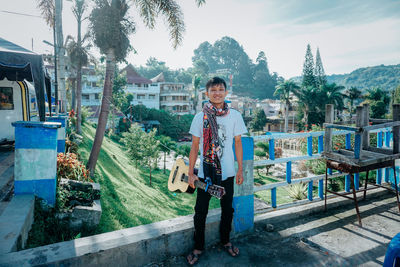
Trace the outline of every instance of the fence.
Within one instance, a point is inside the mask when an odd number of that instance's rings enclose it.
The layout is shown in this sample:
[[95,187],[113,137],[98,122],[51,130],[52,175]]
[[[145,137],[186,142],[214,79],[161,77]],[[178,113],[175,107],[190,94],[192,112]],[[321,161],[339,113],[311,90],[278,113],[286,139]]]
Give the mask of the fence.
[[[268,141],[269,145],[269,159],[265,160],[260,160],[254,161],[254,166],[263,166],[281,163],[286,163],[286,180],[281,182],[272,183],[259,186],[254,186],[254,192],[258,192],[262,191],[271,190],[271,208],[261,211],[263,212],[272,209],[278,209],[296,205],[300,205],[306,202],[323,200],[324,196],[324,182],[325,174],[295,179],[292,179],[292,162],[307,160],[321,159],[321,153],[324,148],[324,140],[325,131],[316,131],[318,132],[295,133],[281,133],[269,135],[253,136],[254,143],[261,141]],[[299,139],[302,138],[307,138],[307,154],[299,156],[282,158],[275,158],[275,144],[277,140],[288,139]],[[277,188],[291,185],[297,183],[308,183],[307,199],[294,202],[294,203],[283,204],[278,206],[277,199]],[[374,130],[369,132],[377,135],[377,147],[390,147],[393,138],[391,128],[383,128],[385,129]],[[333,173],[331,169],[328,169],[328,179],[345,176],[345,191],[350,193],[350,174],[337,172]],[[351,149],[351,142],[354,132],[342,130],[332,132],[333,136],[341,135],[345,135],[345,149]],[[378,168],[376,178],[376,183],[381,185],[382,181],[383,170]],[[313,197],[313,187],[314,181],[318,181],[318,197]],[[390,175],[390,168],[385,168],[384,173],[384,181],[388,183]],[[359,190],[359,174],[354,175],[355,190]],[[317,154],[313,154],[313,139],[317,138]]]

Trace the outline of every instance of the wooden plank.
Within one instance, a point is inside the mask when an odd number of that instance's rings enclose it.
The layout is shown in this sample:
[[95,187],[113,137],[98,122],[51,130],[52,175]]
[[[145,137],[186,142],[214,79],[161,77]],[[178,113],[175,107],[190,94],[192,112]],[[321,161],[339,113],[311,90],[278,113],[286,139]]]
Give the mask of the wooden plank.
[[370,118],[370,120],[369,118],[370,122],[377,123],[382,123],[391,122],[394,120],[386,119],[380,119]]
[[[364,117],[363,107],[361,106],[357,106],[356,109],[356,126],[358,127],[362,127],[363,123]],[[360,146],[358,142],[355,144],[354,151],[358,153],[359,157],[362,157],[361,148],[361,144]],[[361,136],[354,139],[360,138],[360,141],[362,145],[362,134]],[[359,133],[358,135],[360,135]],[[357,148],[356,146],[357,144]]]
[[369,104],[365,103],[363,106],[363,112],[362,121],[362,125],[360,126],[364,127],[364,129],[362,137],[362,148],[364,149],[368,147],[370,143],[369,133],[368,130],[365,130],[365,127],[369,125],[369,113],[370,109]]
[[392,122],[377,124],[363,127],[364,130],[369,131],[377,129],[385,128],[389,127],[400,126],[400,121],[395,121],[397,122]]
[[400,158],[400,153],[396,154],[390,155],[386,155],[382,157],[377,158],[373,158],[365,160],[359,162],[360,166],[366,166],[374,164],[382,163],[383,162],[395,160]]
[[360,132],[364,129],[363,128],[350,126],[346,125],[342,125],[330,123],[325,123],[322,125],[326,128],[329,128],[345,130],[350,131],[356,132]]
[[[328,152],[332,151],[332,133],[333,129],[331,128],[325,128],[324,148],[325,153],[326,152]],[[334,120],[334,108],[333,104],[328,104],[326,105],[325,122],[327,124],[332,124]]]
[[322,153],[324,158],[327,159],[344,163],[356,166],[359,166],[359,161],[358,159],[350,158],[344,155],[340,154],[336,152],[327,152],[329,153],[324,152]]
[[367,147],[364,151],[368,151],[384,154],[389,155],[393,155],[393,150],[391,149],[386,148],[382,148],[372,147],[371,146]]

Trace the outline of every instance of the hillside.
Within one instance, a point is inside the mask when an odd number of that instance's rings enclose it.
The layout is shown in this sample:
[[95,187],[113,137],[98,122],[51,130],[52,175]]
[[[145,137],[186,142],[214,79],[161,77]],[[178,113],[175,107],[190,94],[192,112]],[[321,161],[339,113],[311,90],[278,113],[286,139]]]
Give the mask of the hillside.
[[[377,87],[387,90],[393,90],[400,85],[400,64],[396,65],[382,65],[370,67],[360,68],[355,70],[348,74],[338,74],[328,75],[327,79],[329,83],[334,83],[345,86],[347,88],[354,86],[360,89],[365,89]],[[297,77],[291,78],[301,84],[301,77]]]
[[[101,184],[101,201],[103,212],[99,226],[96,230],[97,233],[101,233],[159,221],[167,219],[194,213],[195,193],[194,195],[175,193],[168,191],[167,184],[169,173],[163,174],[163,170],[158,170],[152,171],[152,187],[149,186],[149,176],[146,168],[138,167],[137,170],[127,157],[122,144],[113,140],[109,137],[105,136],[97,164],[95,181]],[[90,151],[95,133],[95,128],[87,124],[83,125],[83,134],[84,140],[80,147],[79,152],[85,162],[89,157]],[[219,206],[218,199],[213,198],[211,202],[210,209]]]

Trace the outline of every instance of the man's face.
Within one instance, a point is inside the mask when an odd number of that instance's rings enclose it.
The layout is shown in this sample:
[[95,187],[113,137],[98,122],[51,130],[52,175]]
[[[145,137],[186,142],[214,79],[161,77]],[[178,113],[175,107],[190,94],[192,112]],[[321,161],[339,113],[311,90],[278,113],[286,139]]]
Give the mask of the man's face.
[[219,85],[215,85],[209,88],[206,92],[207,97],[209,97],[211,103],[215,104],[219,104],[223,103],[225,98],[228,93],[223,84],[217,84]]

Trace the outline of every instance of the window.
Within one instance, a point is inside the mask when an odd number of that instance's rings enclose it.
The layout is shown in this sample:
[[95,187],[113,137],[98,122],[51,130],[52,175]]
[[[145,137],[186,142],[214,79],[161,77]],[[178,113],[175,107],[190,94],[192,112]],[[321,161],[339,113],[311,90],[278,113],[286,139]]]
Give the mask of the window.
[[99,94],[97,93],[96,92],[95,97],[96,100],[99,99]]
[[143,94],[138,94],[137,97],[137,99],[145,99],[145,95]]
[[269,113],[275,113],[275,111],[271,111],[270,109]]
[[149,99],[155,99],[155,95],[154,94],[150,94],[149,97]]
[[97,87],[96,82],[92,82],[91,85],[93,87]]
[[89,94],[82,94],[82,100],[89,100]]
[[13,95],[13,88],[11,87],[0,87],[0,110],[14,110]]
[[177,97],[176,96],[172,96],[172,100],[178,100],[176,99]]

